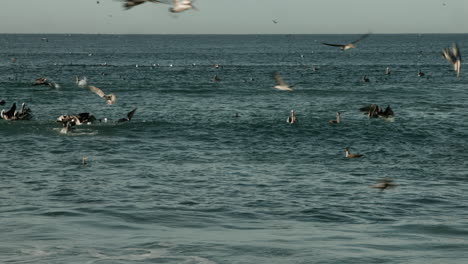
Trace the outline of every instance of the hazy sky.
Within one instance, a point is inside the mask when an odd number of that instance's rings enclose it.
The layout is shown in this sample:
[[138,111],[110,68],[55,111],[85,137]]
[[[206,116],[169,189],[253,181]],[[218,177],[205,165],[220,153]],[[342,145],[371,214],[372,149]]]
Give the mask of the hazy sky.
[[[294,0],[198,0],[194,3],[200,11],[191,10],[174,16],[168,12],[169,5],[148,3],[136,7],[127,11],[122,8],[122,3],[118,0],[98,0],[3,0],[0,10],[0,33],[100,33],[149,34],[182,34],[186,33],[197,34],[300,34],[341,33],[364,33],[370,31],[374,33],[468,33],[468,0]],[[280,23],[274,24],[271,19],[277,19]]]

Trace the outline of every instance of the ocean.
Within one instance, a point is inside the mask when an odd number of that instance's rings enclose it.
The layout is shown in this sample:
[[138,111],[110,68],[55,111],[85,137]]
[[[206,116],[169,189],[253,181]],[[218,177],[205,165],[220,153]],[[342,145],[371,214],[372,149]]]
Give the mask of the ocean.
[[[0,36],[0,98],[7,103],[0,107],[8,110],[13,103],[26,103],[34,115],[31,120],[14,121],[0,120],[0,235],[0,258],[2,263],[86,263],[90,264],[151,263],[215,264],[224,263],[466,263],[468,259],[468,120],[467,116],[468,84],[463,62],[460,80],[441,54],[442,49],[458,42],[462,53],[468,45],[468,34],[372,35],[345,52],[320,43],[346,43],[360,37],[356,35],[4,35]],[[87,112],[104,121],[76,127],[72,132],[64,134],[58,116]],[[89,84],[116,95],[116,103],[108,106],[101,97],[75,83],[76,76],[87,78]],[[394,119],[369,118],[358,109],[370,104],[393,108]],[[293,85],[293,92],[275,90],[271,72],[278,72],[286,83]],[[381,190],[369,187],[385,178],[392,179],[396,188]],[[37,77],[45,77],[60,85],[56,88],[31,85]],[[131,122],[115,123],[135,107],[136,112]],[[344,150],[347,146],[351,152],[365,155],[357,159],[346,159]],[[285,122],[291,110],[295,111],[298,121],[295,125]],[[341,113],[341,124],[328,124],[337,111]],[[384,74],[387,67],[391,69],[391,75]],[[426,74],[418,77],[419,69]],[[361,81],[366,75],[370,82]]]

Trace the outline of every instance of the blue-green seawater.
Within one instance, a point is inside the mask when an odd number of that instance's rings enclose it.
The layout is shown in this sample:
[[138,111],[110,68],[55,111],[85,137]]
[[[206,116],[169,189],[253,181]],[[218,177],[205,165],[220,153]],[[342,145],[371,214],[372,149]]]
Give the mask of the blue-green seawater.
[[[462,263],[468,262],[468,114],[468,80],[463,62],[460,80],[441,55],[441,50],[457,41],[462,51],[468,50],[468,35],[375,35],[357,44],[357,48],[342,52],[320,42],[349,42],[358,36],[348,35],[0,35],[0,99],[7,101],[3,108],[25,102],[35,115],[31,121],[0,121],[0,258],[2,263],[267,263]],[[60,134],[61,125],[54,120],[62,114],[75,114],[87,111],[110,122],[79,126],[70,134]],[[396,120],[369,119],[357,109],[371,103],[393,107]],[[94,93],[75,84],[75,76],[86,76],[89,83],[117,96],[116,104],[108,105]],[[273,89],[272,71],[278,71],[285,81],[294,86],[294,92],[284,92]],[[382,191],[369,187],[384,178],[392,178],[398,187]],[[60,88],[31,85],[34,79],[43,76],[57,82]],[[131,122],[118,124],[114,122],[137,106],[137,112]],[[359,159],[345,159],[344,147],[365,156]],[[291,109],[295,111],[299,122],[293,125],[285,123]],[[342,115],[342,124],[328,124],[338,110]],[[385,67],[391,67],[392,75],[384,75]],[[360,81],[365,74],[371,79],[368,83]],[[426,75],[421,78],[416,75],[420,68]],[[221,81],[212,81],[216,73]]]

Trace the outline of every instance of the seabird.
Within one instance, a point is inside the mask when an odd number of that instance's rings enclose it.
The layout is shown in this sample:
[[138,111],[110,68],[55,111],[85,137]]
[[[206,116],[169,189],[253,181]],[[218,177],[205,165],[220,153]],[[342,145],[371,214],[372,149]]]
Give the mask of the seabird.
[[425,75],[420,69],[418,72],[418,76],[421,77],[425,76]]
[[40,77],[34,80],[36,81],[32,84],[34,85],[32,86],[43,85],[49,86],[55,88],[59,88],[59,85],[56,83],[51,81],[46,78],[42,77]]
[[65,134],[67,134],[71,132],[72,130],[73,125],[72,124],[71,122],[67,122],[63,124],[65,125],[64,126],[60,131],[60,133]]
[[273,72],[272,75],[273,79],[276,81],[277,85],[273,87],[276,89],[284,91],[294,91],[292,90],[294,89],[290,88],[294,86],[289,86],[283,81],[281,77],[277,72]]
[[370,80],[365,74],[362,79],[363,82],[370,82]]
[[343,51],[353,48],[355,48],[355,44],[360,41],[366,38],[371,34],[368,33],[361,36],[356,40],[350,43],[346,44],[337,44],[323,43],[321,44],[331,46],[338,47]]
[[114,104],[116,100],[116,96],[114,94],[110,94],[106,95],[102,90],[94,86],[88,86],[88,87],[91,91],[95,93],[105,100],[107,104]]
[[134,108],[132,111],[128,112],[127,116],[126,118],[122,118],[117,121],[117,122],[121,123],[119,122],[127,122],[131,120],[134,114],[137,109],[138,108]]
[[351,154],[349,153],[349,149],[347,148],[343,149],[345,150],[345,157],[348,158],[358,158],[363,156],[364,155],[358,154]]
[[11,110],[6,111],[4,108],[0,113],[0,117],[3,119],[8,120],[12,120],[14,117],[16,109],[16,103],[13,103],[13,104],[10,109]]
[[273,20],[271,21],[275,24],[278,24],[278,21],[277,20]]
[[81,79],[76,76],[76,84],[81,87],[83,87],[87,85],[87,78],[85,77],[81,78]]
[[6,102],[2,99],[1,101],[0,99],[0,105],[5,105]]
[[396,184],[395,183],[394,185],[393,180],[385,178],[385,179],[380,180],[377,184],[369,186],[372,188],[377,188],[383,190],[387,189],[388,188],[393,188],[398,185]]
[[32,117],[31,111],[32,112],[29,108],[27,108],[25,103],[23,101],[22,106],[20,112],[16,111],[15,112],[13,118],[13,120],[30,120]]
[[191,9],[198,10],[193,4],[191,0],[172,0],[172,4],[173,6],[168,10],[173,13],[178,13]]
[[461,60],[461,56],[458,45],[455,43],[454,42],[451,50],[447,48],[443,49],[442,54],[443,57],[451,64],[452,64],[454,70],[456,73],[458,79],[460,74]]
[[57,118],[57,122],[59,122],[63,124],[65,126],[68,122],[73,126],[77,125],[81,125],[85,123],[89,124],[90,123],[96,121],[96,118],[92,115],[88,113],[80,113],[76,115],[62,115]]
[[386,110],[382,110],[382,108],[376,104],[373,104],[366,106],[359,109],[360,111],[365,112],[368,116],[370,118],[379,118],[377,117],[386,118],[390,118],[394,116],[394,112],[393,111],[389,105],[384,109]]
[[386,76],[387,75],[390,75],[391,73],[391,71],[389,67],[387,67],[385,71]]
[[220,82],[220,79],[217,74],[216,74],[213,79],[214,82]]
[[297,122],[297,119],[294,113],[294,110],[291,110],[290,115],[287,119],[287,123],[292,124]]
[[340,112],[336,112],[336,120],[329,120],[328,123],[333,124],[337,124],[341,123]]
[[162,3],[158,0],[123,0],[125,1],[124,6],[124,8],[128,10],[129,9],[135,6],[142,4],[146,2],[158,3]]

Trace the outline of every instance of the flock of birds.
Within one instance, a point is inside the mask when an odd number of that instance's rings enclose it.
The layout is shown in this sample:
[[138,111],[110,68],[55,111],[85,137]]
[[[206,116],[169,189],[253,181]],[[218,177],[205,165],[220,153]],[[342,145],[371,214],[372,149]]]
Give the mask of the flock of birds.
[[[190,9],[197,10],[192,0],[121,0],[125,9],[130,9],[136,6],[146,3],[171,4],[172,6],[168,10],[172,13],[179,13]],[[97,119],[92,115],[88,113],[80,113],[73,115],[62,115],[57,118],[57,122],[61,123],[63,127],[60,132],[66,134],[71,132],[74,127],[84,124],[89,124],[95,122],[107,122],[107,118],[101,119]],[[0,118],[6,120],[30,120],[32,117],[32,111],[23,103],[19,111],[16,110],[16,103],[13,103],[8,111],[3,109],[0,114]],[[461,54],[458,46],[455,42],[451,48],[444,48],[441,55],[453,66],[457,79],[460,77],[461,60]],[[358,109],[366,114],[370,118],[374,118],[393,119],[394,113],[389,105],[384,109],[375,104],[372,104]],[[89,85],[86,77],[80,78],[76,77],[75,83],[80,87],[86,87],[92,92],[96,94],[104,100],[106,104],[113,105],[116,101],[117,97],[113,93],[107,94],[95,86]],[[355,40],[345,44],[321,43],[328,46],[338,47],[342,52],[356,47],[357,43],[369,37],[370,33],[366,33]],[[273,72],[272,77],[277,84],[272,87],[278,90],[292,92],[294,85],[288,85],[277,72]],[[59,84],[44,77],[41,77],[36,79],[32,85],[42,85],[54,88],[60,88]],[[371,186],[382,190],[397,186],[389,179],[383,179],[378,183]],[[138,108],[136,108],[127,113],[127,116],[116,121],[118,123],[130,121]],[[299,122],[293,109],[287,119],[287,123],[292,124]],[[364,156],[360,154],[350,154],[349,148],[345,148],[345,158],[360,158]],[[336,112],[336,119],[328,121],[331,124],[341,124],[341,116],[340,112]],[[217,82],[221,81],[216,74],[213,81]],[[391,72],[388,67],[385,72],[388,76]],[[0,99],[0,105],[5,105],[5,101]],[[424,76],[423,72],[419,71],[418,76]],[[368,78],[364,76],[363,81],[368,82]],[[279,20],[275,19],[272,23],[277,24]],[[87,158],[83,157],[83,164],[85,164]],[[215,64],[215,68],[219,68],[219,64]]]

